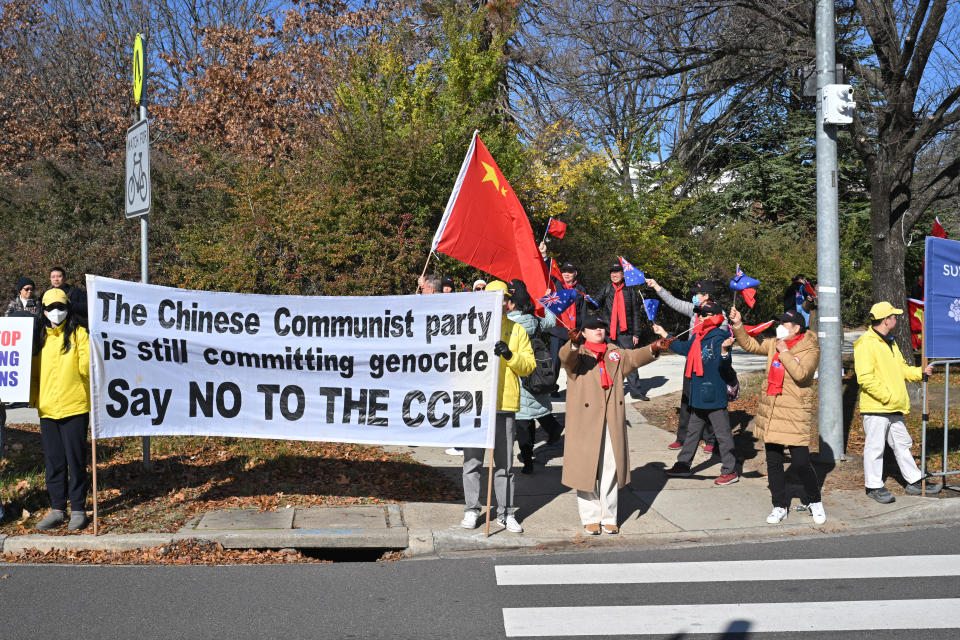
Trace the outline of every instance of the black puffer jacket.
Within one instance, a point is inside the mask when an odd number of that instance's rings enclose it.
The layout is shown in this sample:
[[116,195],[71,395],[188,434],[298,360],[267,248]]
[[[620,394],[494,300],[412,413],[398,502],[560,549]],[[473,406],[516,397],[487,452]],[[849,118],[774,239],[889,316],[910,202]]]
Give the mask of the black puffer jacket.
[[[636,286],[624,286],[623,292],[627,325],[626,334],[639,337],[643,331],[645,314],[641,297]],[[613,283],[608,281],[594,297],[599,306],[599,312],[609,326],[615,294]]]

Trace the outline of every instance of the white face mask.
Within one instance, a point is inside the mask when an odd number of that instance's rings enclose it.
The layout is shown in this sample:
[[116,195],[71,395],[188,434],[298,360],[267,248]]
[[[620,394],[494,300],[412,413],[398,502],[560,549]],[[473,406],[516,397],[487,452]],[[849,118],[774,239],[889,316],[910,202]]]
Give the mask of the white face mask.
[[67,310],[48,310],[44,312],[44,313],[53,326],[57,326],[63,322],[66,318],[67,314]]
[[789,335],[789,331],[786,327],[782,325],[778,325],[776,328],[776,335],[777,339],[786,339]]

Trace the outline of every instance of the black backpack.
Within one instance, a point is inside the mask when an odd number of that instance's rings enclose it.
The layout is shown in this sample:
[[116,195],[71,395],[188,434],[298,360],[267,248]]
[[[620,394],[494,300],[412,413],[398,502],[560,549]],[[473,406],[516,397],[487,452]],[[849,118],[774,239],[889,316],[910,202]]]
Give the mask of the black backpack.
[[536,367],[533,372],[521,379],[522,386],[533,395],[539,395],[553,391],[558,377],[551,355],[550,349],[542,337],[542,322],[538,319],[536,332],[529,338],[536,362]]

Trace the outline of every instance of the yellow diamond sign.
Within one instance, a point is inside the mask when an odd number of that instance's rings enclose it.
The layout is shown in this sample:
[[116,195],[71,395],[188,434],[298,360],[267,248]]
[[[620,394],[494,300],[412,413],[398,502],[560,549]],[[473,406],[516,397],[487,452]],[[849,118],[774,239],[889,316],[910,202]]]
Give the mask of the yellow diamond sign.
[[138,33],[135,38],[133,60],[133,93],[135,105],[139,105],[141,101],[144,78],[144,54],[143,35]]

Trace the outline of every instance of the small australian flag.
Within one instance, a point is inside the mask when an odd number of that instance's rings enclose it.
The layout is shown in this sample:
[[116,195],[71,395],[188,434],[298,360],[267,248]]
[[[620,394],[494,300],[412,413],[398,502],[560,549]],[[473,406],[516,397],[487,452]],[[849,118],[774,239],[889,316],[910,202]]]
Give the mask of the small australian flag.
[[558,316],[575,302],[577,294],[576,289],[560,289],[539,299],[540,303],[554,314]]
[[633,266],[630,262],[626,261],[623,257],[619,257],[619,260],[623,268],[625,285],[630,286],[644,284],[646,282],[644,273]]

